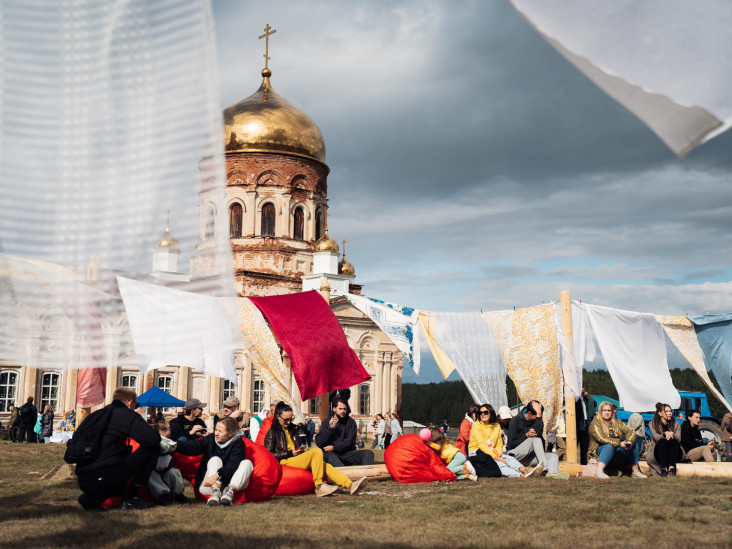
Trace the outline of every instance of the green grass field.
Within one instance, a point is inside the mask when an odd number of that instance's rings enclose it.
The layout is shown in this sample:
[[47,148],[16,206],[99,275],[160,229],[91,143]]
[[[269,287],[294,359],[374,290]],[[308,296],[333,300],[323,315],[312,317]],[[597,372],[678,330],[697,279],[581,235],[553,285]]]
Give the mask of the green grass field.
[[362,495],[321,498],[310,496],[272,498],[268,502],[213,509],[199,504],[126,512],[84,513],[75,501],[79,494],[75,481],[40,480],[41,476],[62,462],[63,445],[18,445],[2,441],[0,445],[0,521],[0,547],[32,548],[57,547],[183,548],[278,547],[348,546],[365,547],[572,547],[731,547],[732,543],[732,479],[704,478],[682,478],[637,480],[619,478],[604,482],[591,479],[485,479],[445,484],[407,485],[391,481],[370,483]]

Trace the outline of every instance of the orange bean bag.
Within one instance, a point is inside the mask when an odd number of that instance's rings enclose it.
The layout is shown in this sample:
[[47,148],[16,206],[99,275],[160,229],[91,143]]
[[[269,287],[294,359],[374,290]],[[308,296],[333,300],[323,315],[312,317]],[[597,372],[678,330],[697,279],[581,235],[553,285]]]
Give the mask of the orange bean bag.
[[269,416],[269,417],[265,418],[262,423],[258,432],[255,442],[260,445],[264,447],[264,441],[267,433],[272,425],[273,417]]
[[[248,488],[235,493],[233,503],[247,503],[267,500],[274,494],[280,482],[282,475],[282,468],[273,455],[262,446],[255,443],[248,439],[243,437],[247,450],[247,458],[253,462],[253,471]],[[201,460],[201,456],[186,456],[176,453],[172,455],[174,466],[181,470],[182,476],[193,483],[196,471]],[[198,500],[207,501],[209,497],[199,493],[194,484],[194,491]]]
[[301,469],[282,464],[282,477],[274,495],[305,495],[314,493],[315,487],[311,471]]
[[435,452],[428,448],[417,434],[407,434],[399,437],[389,445],[384,454],[385,466],[395,481],[405,483],[426,483],[438,481],[456,481],[456,476],[446,466]]

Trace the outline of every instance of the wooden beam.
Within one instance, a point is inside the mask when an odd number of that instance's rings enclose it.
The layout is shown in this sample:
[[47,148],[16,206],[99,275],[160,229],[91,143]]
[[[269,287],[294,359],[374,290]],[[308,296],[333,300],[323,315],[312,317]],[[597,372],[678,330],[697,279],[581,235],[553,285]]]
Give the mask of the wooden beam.
[[[569,383],[565,380],[564,386],[565,400],[565,419],[566,441],[566,450],[567,462],[574,464],[578,463],[578,445],[576,427],[576,415],[573,376]],[[569,358],[573,367],[574,362],[573,351],[573,341],[570,291],[560,291],[560,299],[562,314],[562,326],[564,335],[567,342]]]

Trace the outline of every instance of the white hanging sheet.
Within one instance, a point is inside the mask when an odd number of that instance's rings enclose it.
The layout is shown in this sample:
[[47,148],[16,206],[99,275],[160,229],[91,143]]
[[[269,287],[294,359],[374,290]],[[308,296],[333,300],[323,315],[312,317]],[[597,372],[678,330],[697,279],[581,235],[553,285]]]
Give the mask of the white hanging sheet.
[[634,412],[643,412],[655,410],[655,403],[662,402],[676,409],[680,404],[680,397],[672,382],[668,366],[663,328],[653,314],[648,314],[619,310],[597,305],[581,304],[586,311],[599,346],[618,393],[621,406],[626,410]]
[[580,396],[583,385],[583,369],[586,362],[591,362],[595,359],[596,353],[592,331],[586,312],[578,303],[572,301],[571,306],[573,340],[572,345],[572,352],[570,352],[569,343],[564,334],[562,325],[563,321],[561,303],[556,304],[558,334],[558,339],[562,349],[562,369],[565,386],[565,394],[572,394],[576,398]]

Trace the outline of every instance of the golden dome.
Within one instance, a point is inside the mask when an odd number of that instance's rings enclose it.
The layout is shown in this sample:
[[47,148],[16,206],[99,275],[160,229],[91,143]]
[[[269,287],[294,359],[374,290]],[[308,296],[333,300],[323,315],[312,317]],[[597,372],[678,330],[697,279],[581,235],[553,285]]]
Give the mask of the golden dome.
[[224,112],[224,134],[226,152],[259,152],[288,154],[312,159],[325,163],[325,144],[320,130],[309,116],[274,92],[270,83],[271,70],[265,68],[262,72],[263,81],[260,87],[254,94],[227,108]]
[[344,256],[343,261],[339,262],[338,268],[339,274],[348,275],[355,275],[355,269],[351,263],[347,261]]
[[169,223],[169,216],[166,224],[166,228],[164,233],[157,242],[155,246],[156,249],[167,249],[173,252],[180,252],[181,250],[179,242],[170,232]]
[[336,241],[331,238],[327,233],[316,241],[314,247],[314,252],[324,252],[339,253],[339,247]]

